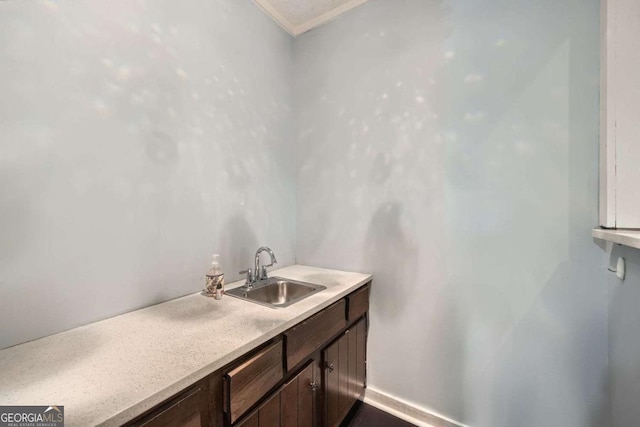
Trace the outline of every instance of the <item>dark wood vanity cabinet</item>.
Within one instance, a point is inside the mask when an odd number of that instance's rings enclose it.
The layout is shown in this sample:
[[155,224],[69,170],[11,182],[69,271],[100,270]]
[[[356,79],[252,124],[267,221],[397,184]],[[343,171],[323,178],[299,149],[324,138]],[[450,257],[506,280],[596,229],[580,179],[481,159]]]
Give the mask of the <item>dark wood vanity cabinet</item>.
[[366,350],[370,283],[362,287],[218,371],[207,377],[130,422],[127,426],[162,427],[334,427],[339,425],[357,400],[363,397],[366,381]]

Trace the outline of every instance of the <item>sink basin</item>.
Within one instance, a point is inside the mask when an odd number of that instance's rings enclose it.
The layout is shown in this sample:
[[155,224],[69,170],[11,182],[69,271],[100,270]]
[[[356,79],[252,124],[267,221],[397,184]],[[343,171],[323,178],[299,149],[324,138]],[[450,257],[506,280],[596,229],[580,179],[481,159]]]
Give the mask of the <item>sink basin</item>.
[[325,286],[312,284],[278,277],[273,277],[256,283],[251,290],[246,290],[243,286],[226,291],[225,294],[274,308],[287,307],[301,300],[325,289]]

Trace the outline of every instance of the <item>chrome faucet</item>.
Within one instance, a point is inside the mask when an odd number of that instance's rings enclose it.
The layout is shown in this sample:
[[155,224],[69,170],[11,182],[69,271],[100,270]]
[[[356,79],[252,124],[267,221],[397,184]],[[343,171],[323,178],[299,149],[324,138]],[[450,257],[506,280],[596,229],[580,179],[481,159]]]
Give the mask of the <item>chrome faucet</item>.
[[[271,267],[275,264],[277,264],[277,260],[274,253],[269,247],[263,246],[258,249],[255,255],[255,266],[254,273],[256,281],[260,280],[264,280],[268,278],[267,271],[267,267]],[[261,252],[267,252],[270,257],[270,264],[266,265],[260,266],[260,259],[259,257]]]
[[[277,264],[277,260],[274,253],[269,247],[263,246],[258,249],[255,255],[255,262],[254,269],[249,268],[243,271],[239,272],[239,274],[246,274],[246,278],[245,282],[244,289],[248,290],[252,289],[254,284],[259,281],[268,279],[267,268]],[[266,252],[269,254],[271,263],[267,265],[260,266],[260,259],[259,257],[262,252]]]

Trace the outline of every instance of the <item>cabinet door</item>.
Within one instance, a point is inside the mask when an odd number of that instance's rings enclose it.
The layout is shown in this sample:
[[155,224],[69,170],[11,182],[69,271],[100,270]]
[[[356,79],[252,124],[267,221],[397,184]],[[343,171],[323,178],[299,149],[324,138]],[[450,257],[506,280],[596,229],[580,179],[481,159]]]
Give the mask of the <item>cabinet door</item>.
[[237,427],[259,427],[259,412],[256,412],[239,424],[238,423]]
[[348,370],[347,383],[348,387],[347,391],[348,395],[348,399],[351,404],[356,401],[359,396],[357,384],[357,371],[358,359],[357,354],[358,344],[357,326],[352,327],[347,335],[348,341]]
[[355,401],[350,394],[350,386],[351,380],[349,376],[349,339],[350,331],[348,330],[323,352],[325,374],[324,376],[326,408],[326,425],[330,427],[339,425],[347,413],[351,406]]
[[326,426],[334,426],[338,424],[340,415],[339,406],[339,346],[341,337],[323,351],[324,369],[324,391],[326,411]]
[[311,362],[299,373],[273,394],[255,411],[238,425],[238,427],[313,427],[315,418],[315,399],[316,385],[315,378],[316,362]]
[[338,387],[339,417],[341,420],[351,406],[352,400],[349,394],[349,385],[350,381],[349,374],[349,338],[350,332],[348,329],[343,336],[338,341],[338,381],[339,385]]
[[132,423],[131,425],[143,427],[204,427],[208,426],[208,414],[205,387],[199,386],[189,391],[165,408],[161,409],[145,418],[139,422]]
[[279,427],[281,424],[281,415],[280,411],[281,401],[281,394],[282,393],[278,392],[266,401],[267,402],[260,408],[259,413],[259,427]]
[[310,364],[295,377],[284,386],[281,392],[281,427],[312,427],[314,423],[315,413],[314,409],[315,405],[315,393],[317,385],[314,379],[314,374],[316,367],[315,362]]
[[367,332],[367,323],[366,319],[362,319],[355,325],[356,335],[356,353],[354,391],[356,398],[362,398],[366,384],[366,354]]
[[339,425],[357,400],[362,397],[365,387],[366,357],[366,320],[363,318],[348,330],[332,344],[323,351],[324,369],[324,382],[326,413],[326,425],[330,427]]

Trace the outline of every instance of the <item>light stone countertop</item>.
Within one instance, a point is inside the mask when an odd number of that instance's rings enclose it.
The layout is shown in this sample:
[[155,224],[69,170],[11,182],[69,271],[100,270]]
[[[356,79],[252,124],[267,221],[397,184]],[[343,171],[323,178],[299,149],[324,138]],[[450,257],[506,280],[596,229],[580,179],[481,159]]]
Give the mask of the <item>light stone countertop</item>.
[[[343,297],[371,279],[371,275],[295,265],[270,272],[271,277],[277,276],[324,285],[326,289],[286,308],[275,309],[228,296],[219,301],[196,294],[176,299],[9,348],[0,351],[0,405],[64,405],[66,426],[120,425],[149,409]],[[227,289],[239,286],[244,282],[228,284]]]

